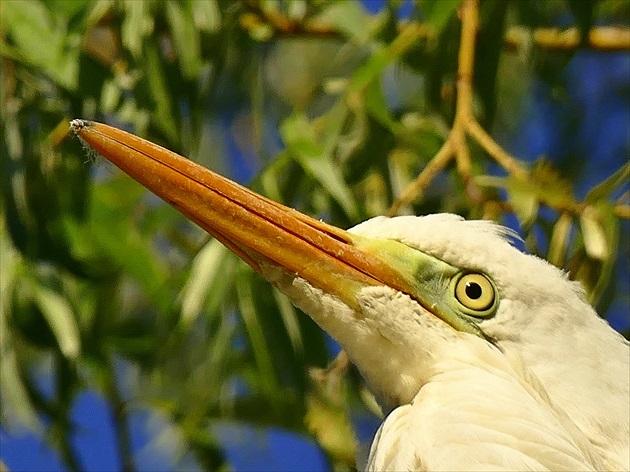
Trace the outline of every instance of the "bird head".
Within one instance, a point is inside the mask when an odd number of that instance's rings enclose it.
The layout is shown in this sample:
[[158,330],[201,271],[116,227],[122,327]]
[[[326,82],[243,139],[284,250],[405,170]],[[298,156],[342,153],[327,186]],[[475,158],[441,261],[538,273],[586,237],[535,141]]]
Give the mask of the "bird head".
[[[522,253],[510,244],[512,232],[488,221],[466,221],[456,215],[433,215],[421,217],[374,218],[346,231],[316,220],[261,196],[182,157],[142,139],[106,125],[75,119],[70,126],[82,140],[210,233],[270,281],[341,344],[387,410],[410,402],[440,368],[444,359],[457,357],[471,363],[483,363],[479,353],[489,349],[506,357],[517,371],[527,370],[536,378],[535,387],[543,390],[581,425],[620,423],[620,437],[627,432],[628,404],[628,344],[591,309],[579,284],[569,280],[565,273],[539,258]],[[600,401],[616,389],[623,400],[612,405]],[[517,372],[527,382],[528,376]]]

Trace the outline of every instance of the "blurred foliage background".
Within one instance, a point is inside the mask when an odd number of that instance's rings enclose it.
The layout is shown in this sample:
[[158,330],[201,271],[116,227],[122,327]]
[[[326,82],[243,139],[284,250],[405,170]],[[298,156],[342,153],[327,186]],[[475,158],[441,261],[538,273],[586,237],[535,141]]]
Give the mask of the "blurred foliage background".
[[377,418],[379,412],[355,371],[337,363],[326,369],[339,349],[303,314],[239,260],[182,216],[68,136],[68,119],[80,117],[117,125],[199,162],[274,199],[345,228],[376,214],[454,212],[470,218],[492,218],[518,229],[527,249],[570,271],[572,277],[583,282],[596,309],[628,337],[629,317],[628,271],[629,81],[629,4],[626,0],[480,1],[469,106],[477,122],[515,158],[521,173],[500,166],[473,135],[468,139],[469,170],[459,158],[420,183],[416,180],[449,138],[456,114],[458,54],[463,45],[458,0],[377,1],[281,0],[136,1],[132,0],[0,1],[1,70],[0,331],[1,426],[3,438],[27,433],[42,436],[68,470],[84,470],[74,409],[83,391],[96,392],[109,407],[119,467],[131,471],[138,467],[138,452],[131,439],[130,420],[139,410],[160,418],[152,440],[174,450],[174,468],[214,470],[232,467],[216,425],[234,424],[279,429],[313,437],[332,470],[352,470],[367,438],[356,418]]

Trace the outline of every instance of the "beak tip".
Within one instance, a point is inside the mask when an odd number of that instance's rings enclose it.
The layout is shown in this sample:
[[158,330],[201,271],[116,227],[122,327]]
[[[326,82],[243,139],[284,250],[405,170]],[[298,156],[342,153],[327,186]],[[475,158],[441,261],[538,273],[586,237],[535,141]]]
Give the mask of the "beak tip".
[[90,121],[81,119],[74,119],[70,121],[70,130],[76,134],[79,133],[82,129],[91,125],[92,124]]

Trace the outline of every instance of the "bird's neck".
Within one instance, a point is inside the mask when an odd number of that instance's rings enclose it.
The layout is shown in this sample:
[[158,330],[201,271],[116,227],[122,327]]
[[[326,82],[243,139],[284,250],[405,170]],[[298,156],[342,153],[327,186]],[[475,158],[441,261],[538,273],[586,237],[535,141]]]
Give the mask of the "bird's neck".
[[[518,352],[522,362],[544,388],[556,408],[562,409],[601,454],[609,469],[630,470],[630,345],[593,312],[591,316],[579,318],[579,323],[574,316],[564,318],[574,321],[572,326],[556,327],[556,335],[552,330],[546,343],[520,338],[503,342],[502,346],[506,352]],[[515,346],[509,346],[512,342],[521,344],[529,342],[529,349],[519,349]]]
[[[559,464],[563,470],[603,470],[605,466],[584,435],[562,411],[554,407],[540,384],[520,361],[475,337],[470,337],[469,342],[452,345],[450,349],[440,352],[440,357],[433,365],[426,381],[410,404],[400,406],[388,415],[372,447],[370,463],[374,470],[460,470],[464,467],[498,470],[559,470]],[[414,448],[413,454],[408,451],[412,444]]]

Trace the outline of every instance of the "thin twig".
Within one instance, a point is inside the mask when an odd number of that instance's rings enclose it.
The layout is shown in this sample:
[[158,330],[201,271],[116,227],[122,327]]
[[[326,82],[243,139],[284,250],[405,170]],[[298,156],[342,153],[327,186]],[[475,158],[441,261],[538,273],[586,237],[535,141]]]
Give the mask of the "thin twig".
[[471,120],[468,124],[467,131],[486,151],[500,165],[509,173],[517,177],[523,179],[527,177],[527,171],[519,164],[517,160],[500,147],[494,140],[481,126],[476,120]]
[[460,10],[462,27],[461,42],[458,57],[457,86],[457,94],[455,118],[453,128],[451,133],[458,171],[464,182],[470,181],[472,169],[468,147],[466,142],[465,131],[472,115],[471,106],[473,95],[472,82],[474,71],[474,63],[476,40],[479,19],[478,14],[478,0],[463,0]]
[[478,0],[463,0],[460,10],[462,30],[458,60],[456,109],[453,126],[447,139],[434,158],[429,162],[418,176],[393,203],[387,213],[391,216],[396,214],[401,207],[416,199],[450,161],[454,157],[456,157],[458,170],[466,184],[470,181],[472,167],[470,161],[470,156],[466,141],[465,134],[468,125],[472,118],[471,104],[472,100],[472,80],[473,76],[475,47],[478,24]]
[[618,204],[613,207],[613,212],[617,217],[626,219],[630,219],[630,205],[626,205]]
[[[338,37],[343,35],[336,26],[321,17],[315,17],[304,19],[293,18],[276,9],[266,9],[256,2],[249,2],[248,6],[249,10],[241,14],[241,24],[246,30],[264,24],[271,28],[276,35],[284,36],[305,35],[324,37]],[[531,29],[517,25],[509,28],[504,39],[504,46],[511,50],[518,50],[529,44],[541,49],[569,51],[577,49],[580,45],[581,34],[578,28],[572,27],[567,29],[555,28],[543,28]],[[618,26],[597,26],[590,29],[585,47],[595,50],[610,51],[625,51],[630,50],[630,28],[620,25]],[[437,35],[436,30],[429,25],[422,25],[422,38],[427,39],[435,39]],[[400,21],[400,27],[403,28],[410,22]]]
[[[630,49],[630,29],[622,27],[598,27],[590,30],[588,36],[586,46],[592,49],[610,51],[621,51]],[[536,30],[533,35],[535,45],[541,48],[552,50],[563,50],[570,51],[575,49],[580,46],[581,34],[578,28],[574,27],[566,30],[561,30],[554,28],[540,28]]]
[[[580,216],[588,205],[589,204],[573,201],[561,202],[553,202],[542,200],[541,203],[552,209],[561,213],[570,214],[574,216]],[[514,209],[511,203],[504,201],[490,199],[485,202],[485,204],[490,206],[493,212],[514,213]],[[630,219],[630,205],[616,204],[613,207],[613,213],[617,218]]]
[[449,162],[453,156],[453,148],[450,136],[438,152],[424,168],[414,181],[410,183],[400,196],[394,202],[387,212],[387,216],[393,216],[397,214],[402,206],[407,204],[419,196],[422,192],[433,180],[437,175]]

